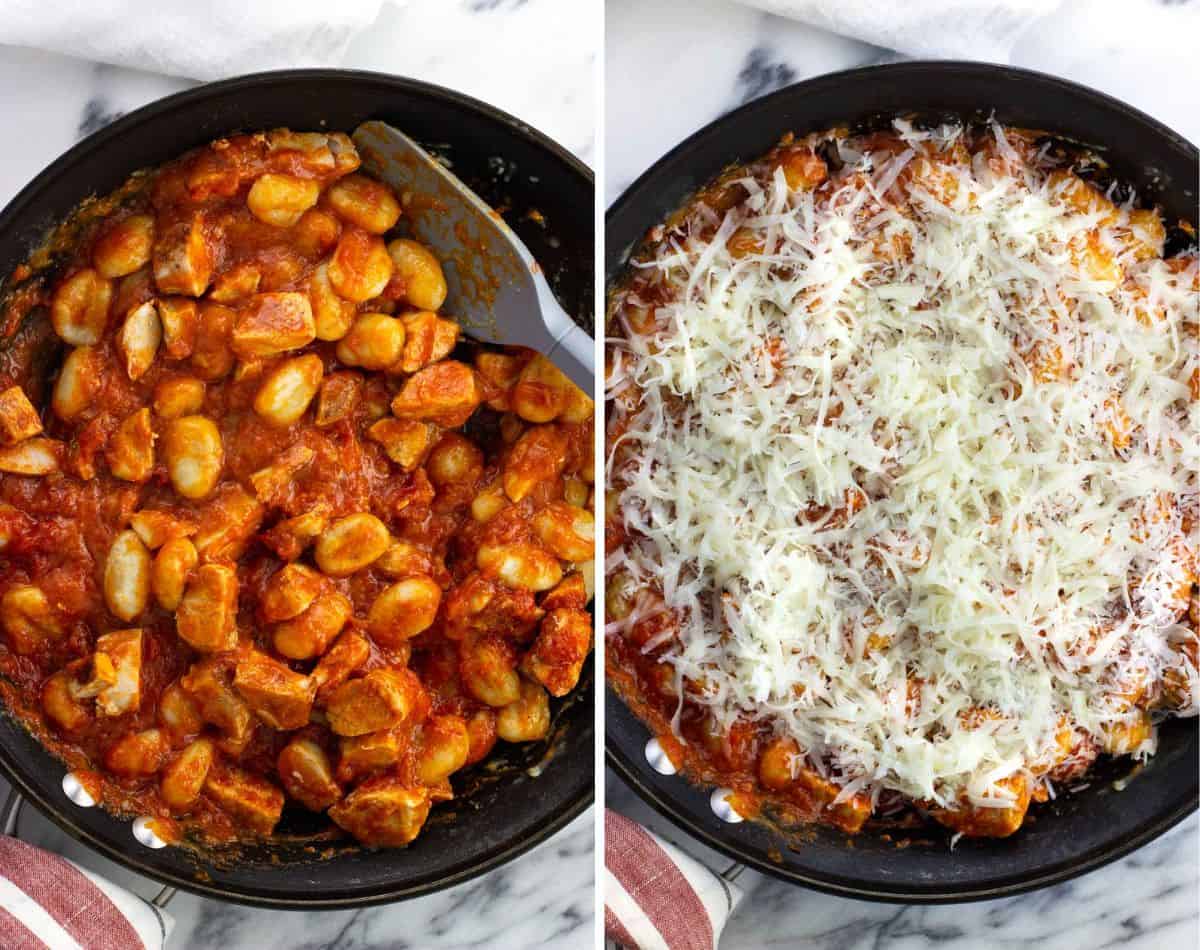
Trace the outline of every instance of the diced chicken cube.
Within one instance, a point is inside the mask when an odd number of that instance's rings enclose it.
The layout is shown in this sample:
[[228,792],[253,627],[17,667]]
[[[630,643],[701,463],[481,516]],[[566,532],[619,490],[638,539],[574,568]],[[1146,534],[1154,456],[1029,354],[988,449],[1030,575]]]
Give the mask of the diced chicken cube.
[[229,682],[230,676],[228,663],[217,660],[206,660],[194,664],[179,681],[181,687],[194,702],[203,720],[213,725],[225,736],[237,742],[248,739],[252,724],[252,714],[250,708],[234,691]]
[[20,386],[12,386],[0,394],[0,443],[13,444],[41,433],[43,428],[39,415]]
[[367,661],[370,655],[370,646],[365,637],[352,629],[342,634],[323,655],[309,677],[317,690],[317,702],[323,707],[336,689]]
[[284,795],[279,789],[266,780],[257,775],[229,765],[217,764],[209,770],[204,785],[204,793],[213,802],[239,823],[259,835],[270,835],[279,819],[284,805]]
[[188,220],[180,221],[161,232],[154,243],[153,256],[154,277],[157,288],[161,293],[198,297],[203,294],[212,277],[214,265],[214,250],[207,235],[203,215],[197,212]]
[[582,610],[561,608],[549,612],[541,622],[539,634],[532,648],[522,662],[522,670],[546,687],[550,694],[557,697],[563,696],[575,687],[592,644],[592,628],[590,616]]
[[423,369],[408,379],[391,404],[393,414],[399,418],[424,420],[451,428],[463,425],[483,400],[484,394],[474,370],[465,364],[452,360],[446,360]]
[[290,446],[280,455],[275,463],[253,473],[250,477],[251,484],[259,501],[266,505],[272,504],[281,493],[294,481],[297,474],[305,469],[315,456],[315,452],[306,445],[295,444]]
[[346,682],[333,693],[326,707],[326,714],[332,731],[338,735],[355,736],[394,727],[405,721],[420,702],[423,689],[419,679],[411,671],[386,669],[372,670],[364,677]]
[[251,652],[239,659],[236,665],[233,683],[234,687],[258,717],[269,726],[283,730],[297,729],[307,724],[313,701],[314,689],[308,677],[261,653]]
[[190,357],[195,347],[199,320],[199,310],[196,301],[183,297],[168,297],[157,300],[155,304],[161,328],[163,349],[167,358],[181,360]]
[[240,557],[250,539],[258,529],[264,516],[263,506],[238,485],[230,484],[222,487],[214,499],[199,512],[199,528],[192,539],[196,549],[202,560],[232,561]]
[[414,373],[429,365],[442,360],[452,352],[458,340],[459,326],[454,321],[441,318],[428,310],[403,315],[402,319],[405,330],[405,341],[399,368],[406,373]]
[[997,784],[1014,794],[1013,804],[1000,807],[982,807],[963,802],[958,809],[937,809],[932,812],[934,818],[940,823],[969,837],[1001,838],[1011,835],[1023,824],[1031,798],[1031,789],[1028,781],[1022,773],[1002,780]]
[[315,423],[318,427],[327,427],[351,416],[362,397],[363,383],[362,377],[356,373],[344,371],[332,374],[326,377],[321,384],[317,400]]
[[383,418],[371,425],[367,431],[368,437],[380,443],[391,460],[407,471],[411,471],[420,465],[430,448],[437,431],[436,427],[429,423],[408,419]]
[[198,568],[189,584],[176,612],[176,625],[179,636],[194,649],[203,652],[219,652],[232,649],[237,645],[238,633],[236,625],[238,586],[236,571],[232,567],[222,564],[205,564]]
[[279,522],[263,535],[263,542],[282,559],[286,561],[292,561],[298,558],[304,551],[325,529],[329,521],[328,506],[319,505],[302,514]]
[[315,325],[310,302],[305,294],[293,292],[257,293],[239,312],[232,333],[232,349],[239,357],[246,358],[270,356],[301,348],[315,339]]
[[379,847],[402,847],[415,839],[427,819],[431,804],[428,790],[406,787],[399,779],[389,776],[379,776],[365,782],[329,810],[330,818],[364,844]]
[[122,422],[110,440],[105,454],[112,474],[119,479],[135,482],[146,482],[153,472],[155,459],[154,452],[155,435],[152,426],[150,408],[143,408],[129,416]]
[[407,732],[403,729],[389,729],[341,739],[337,776],[342,782],[351,782],[395,765],[400,759],[407,745]]
[[130,526],[148,549],[155,550],[161,547],[170,540],[193,536],[197,530],[195,524],[183,518],[161,510],[145,509],[130,516]]
[[37,476],[49,474],[60,470],[60,462],[63,452],[63,443],[56,440],[38,437],[34,437],[23,441],[15,445],[0,448],[0,471],[18,475]]
[[143,657],[143,631],[139,629],[128,629],[108,633],[98,638],[96,644],[96,657],[105,656],[115,672],[115,680],[96,695],[97,714],[111,717],[123,715],[136,710],[141,702],[141,676]]

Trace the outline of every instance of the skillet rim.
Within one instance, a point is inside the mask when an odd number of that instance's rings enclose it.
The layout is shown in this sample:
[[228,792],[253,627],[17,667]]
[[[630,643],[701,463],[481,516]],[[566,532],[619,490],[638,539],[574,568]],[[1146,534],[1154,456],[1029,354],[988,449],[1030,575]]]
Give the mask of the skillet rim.
[[[9,231],[16,219],[30,211],[45,190],[63,178],[86,175],[86,162],[103,154],[114,140],[139,130],[143,136],[156,120],[178,109],[258,87],[278,86],[279,96],[313,83],[332,83],[345,86],[350,95],[357,86],[378,87],[471,113],[491,126],[501,125],[594,190],[595,181],[592,169],[557,142],[515,116],[461,92],[416,79],[376,71],[338,68],[302,68],[264,71],[196,85],[149,102],[76,142],[39,172],[0,211],[0,235]],[[530,829],[524,836],[498,844],[483,859],[420,883],[373,885],[354,895],[353,875],[346,875],[337,897],[327,898],[315,891],[305,891],[303,897],[281,896],[274,889],[257,892],[232,884],[220,884],[160,868],[142,857],[142,850],[121,850],[82,826],[66,808],[40,794],[29,779],[43,763],[20,761],[0,736],[0,773],[17,793],[74,840],[123,867],[160,883],[208,898],[255,907],[280,910],[307,910],[359,908],[411,899],[461,884],[502,866],[543,843],[586,811],[595,801],[595,780],[579,784],[550,814],[529,819]],[[29,732],[6,709],[0,708],[3,727]],[[594,672],[579,701],[596,703]],[[29,735],[52,768],[66,768]],[[576,729],[592,730],[594,717],[584,715]],[[127,825],[129,821],[109,814],[109,818]]]
[[[605,687],[605,762],[648,806],[706,846],[771,877],[833,895],[885,903],[928,905],[962,903],[1012,896],[1071,880],[1126,856],[1174,827],[1200,808],[1200,772],[1194,772],[1186,795],[1154,818],[1100,843],[1081,855],[1058,862],[1027,876],[1013,874],[981,885],[920,884],[913,879],[890,888],[868,885],[840,874],[821,875],[784,866],[749,844],[728,840],[720,833],[724,827],[717,819],[711,829],[687,816],[669,793],[653,789],[647,766],[628,745],[650,737],[649,731],[606,682]],[[911,76],[941,75],[948,79],[968,73],[977,78],[1055,87],[1063,93],[1089,101],[1093,106],[1149,128],[1156,151],[1179,149],[1195,162],[1200,161],[1200,149],[1165,124],[1125,102],[1081,84],[1039,71],[997,64],[958,60],[912,60],[857,67],[819,75],[794,83],[728,111],[685,138],[644,170],[605,210],[605,299],[647,231],[662,219],[646,221],[634,243],[616,248],[607,238],[615,220],[634,215],[634,207],[650,204],[657,183],[691,154],[724,137],[726,128],[748,115],[773,112],[778,104],[809,93],[873,76],[899,83]],[[676,775],[684,794],[709,788]],[[744,161],[755,156],[732,156],[729,162]],[[1196,727],[1195,717],[1178,721]]]

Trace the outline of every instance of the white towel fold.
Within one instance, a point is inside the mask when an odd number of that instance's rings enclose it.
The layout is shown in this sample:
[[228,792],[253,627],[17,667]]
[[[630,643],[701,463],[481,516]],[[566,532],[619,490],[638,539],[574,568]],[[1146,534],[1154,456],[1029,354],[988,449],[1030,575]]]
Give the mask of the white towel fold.
[[211,79],[242,73],[298,66],[339,65],[350,41],[376,20],[385,0],[215,0],[41,0],[0,0],[0,43],[45,49],[87,59],[185,77]]
[[958,58],[1007,63],[1018,39],[1037,20],[1054,12],[1063,0],[900,0],[894,3],[875,0],[739,0],[748,5],[914,57]]

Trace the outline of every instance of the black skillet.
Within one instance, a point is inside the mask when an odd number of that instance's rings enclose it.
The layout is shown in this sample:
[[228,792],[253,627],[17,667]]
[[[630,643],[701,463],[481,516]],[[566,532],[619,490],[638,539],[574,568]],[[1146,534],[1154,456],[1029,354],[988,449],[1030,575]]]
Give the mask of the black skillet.
[[[947,832],[929,828],[913,834],[865,832],[851,840],[837,831],[818,827],[802,842],[793,842],[757,823],[723,824],[710,809],[708,792],[677,776],[662,776],[648,765],[644,752],[649,733],[611,690],[606,691],[606,746],[610,765],[654,808],[707,845],[766,874],[839,895],[884,901],[923,903],[953,902],[1011,895],[1066,880],[1121,857],[1166,831],[1196,809],[1200,788],[1200,748],[1196,719],[1174,720],[1161,727],[1158,753],[1132,778],[1127,763],[1102,766],[1089,787],[1034,810],[1019,833],[1004,840],[960,840],[951,851]],[[621,275],[631,252],[649,229],[682,205],[691,194],[729,166],[763,155],[787,130],[801,135],[839,125],[875,127],[897,115],[913,114],[922,121],[986,119],[992,112],[1003,124],[1040,130],[1093,148],[1105,157],[1116,180],[1134,185],[1141,201],[1162,206],[1170,218],[1197,222],[1198,153],[1195,146],[1151,118],[1118,101],[1078,85],[1030,71],[966,62],[916,62],[850,70],[799,83],[753,102],[713,122],[675,148],[640,177],[610,208],[606,222],[606,281],[611,286]]]
[[[40,174],[0,214],[0,278],[10,273],[55,225],[87,197],[112,192],[135,170],[155,166],[222,135],[280,127],[351,132],[367,118],[387,121],[451,161],[455,172],[505,216],[544,268],[561,303],[590,332],[593,312],[593,176],[588,169],[555,143],[509,115],[458,93],[407,79],[347,70],[301,70],[253,75],[207,85],[166,98],[133,112],[79,143]],[[454,885],[509,861],[553,834],[582,812],[592,800],[594,749],[592,666],[589,661],[578,691],[553,705],[554,723],[549,741],[522,746],[500,745],[489,761],[455,776],[459,799],[435,809],[422,835],[407,849],[374,851],[312,837],[325,823],[286,811],[276,840],[235,855],[218,852],[197,853],[173,846],[154,851],[134,841],[129,820],[72,804],[60,788],[65,769],[16,722],[0,713],[0,769],[16,789],[69,834],[135,872],[206,896],[262,906],[305,909],[359,906],[411,897]]]

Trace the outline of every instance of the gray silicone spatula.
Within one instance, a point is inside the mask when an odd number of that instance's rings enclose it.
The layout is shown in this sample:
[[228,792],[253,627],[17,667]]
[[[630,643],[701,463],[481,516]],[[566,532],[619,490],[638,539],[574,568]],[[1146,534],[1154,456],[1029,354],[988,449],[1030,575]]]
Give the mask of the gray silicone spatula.
[[451,172],[402,132],[378,120],[361,124],[352,136],[367,171],[390,185],[401,196],[413,237],[431,248],[443,266],[447,284],[445,312],[454,316],[468,335],[482,342],[526,346],[541,352],[588,394],[592,392],[595,364],[593,339],[570,318],[556,301],[542,270],[528,249],[497,213]]

